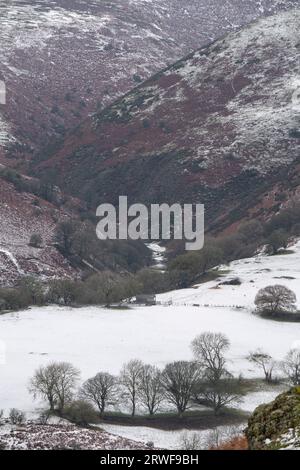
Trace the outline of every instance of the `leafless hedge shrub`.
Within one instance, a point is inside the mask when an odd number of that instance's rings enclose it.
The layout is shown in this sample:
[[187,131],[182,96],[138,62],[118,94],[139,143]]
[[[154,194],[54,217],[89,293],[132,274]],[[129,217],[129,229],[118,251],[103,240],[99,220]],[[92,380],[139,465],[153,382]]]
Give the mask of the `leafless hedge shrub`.
[[182,434],[180,441],[180,449],[182,450],[191,451],[202,450],[203,448],[203,439],[202,439],[200,434],[195,432],[191,434],[187,432],[186,432]]
[[97,413],[94,408],[89,402],[82,400],[77,400],[68,404],[64,409],[63,413],[63,417],[67,419],[73,423],[80,426],[87,426],[90,424],[94,424],[98,422],[98,417]]
[[11,424],[16,425],[20,425],[23,423],[24,423],[26,417],[24,412],[14,408],[12,408],[9,413],[9,420]]

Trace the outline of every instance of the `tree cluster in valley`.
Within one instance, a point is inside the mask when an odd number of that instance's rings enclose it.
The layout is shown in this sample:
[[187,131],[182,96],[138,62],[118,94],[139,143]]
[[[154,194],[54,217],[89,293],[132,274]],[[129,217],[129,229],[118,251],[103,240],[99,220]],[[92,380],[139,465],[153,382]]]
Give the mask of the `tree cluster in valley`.
[[[221,333],[204,332],[195,338],[191,344],[194,359],[169,362],[162,370],[156,366],[144,363],[138,359],[134,359],[124,364],[118,377],[102,370],[80,384],[80,370],[67,362],[54,362],[38,367],[29,383],[29,390],[33,397],[41,399],[48,403],[48,408],[42,412],[39,419],[45,425],[52,414],[56,414],[82,426],[99,422],[99,418],[113,410],[126,409],[133,417],[141,413],[152,416],[159,412],[171,410],[181,416],[191,408],[195,411],[198,406],[204,406],[213,410],[217,416],[227,407],[236,406],[247,392],[246,382],[241,376],[235,377],[229,370],[226,355],[230,347],[230,343],[227,337]],[[279,380],[274,374],[274,370],[281,370],[282,374],[280,380],[295,386],[300,386],[300,349],[294,348],[289,351],[282,361],[275,361],[270,354],[260,349],[249,353],[248,360],[263,373],[266,382],[273,383]],[[14,408],[10,411],[9,419],[12,424],[21,424],[25,419],[25,413]],[[3,413],[0,409],[0,424],[3,419]]]
[[162,371],[157,367],[135,359],[124,364],[118,377],[101,371],[87,380],[77,389],[80,372],[69,363],[53,363],[39,368],[31,379],[29,388],[34,397],[39,397],[47,401],[51,412],[55,411],[64,416],[72,416],[71,410],[79,412],[80,403],[88,410],[88,404],[96,408],[98,413],[102,416],[110,406],[124,406],[129,409],[132,416],[136,415],[138,409],[144,409],[149,415],[153,415],[167,406],[172,406],[180,416],[192,406],[204,405],[212,409],[217,415],[225,407],[239,400],[243,393],[242,379],[234,377],[227,369],[227,361],[225,355],[230,346],[229,340],[222,334],[206,332],[196,337],[192,343],[192,349],[194,357],[191,361],[175,361],[167,364]]

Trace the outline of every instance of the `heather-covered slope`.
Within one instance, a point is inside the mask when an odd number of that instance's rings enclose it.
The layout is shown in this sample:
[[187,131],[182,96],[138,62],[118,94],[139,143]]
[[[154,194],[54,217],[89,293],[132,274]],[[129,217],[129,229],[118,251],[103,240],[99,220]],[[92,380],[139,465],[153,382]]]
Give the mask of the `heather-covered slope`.
[[[38,166],[41,174],[54,169],[58,181],[71,191],[97,204],[104,199],[115,202],[119,194],[128,194],[134,201],[170,201],[205,202],[210,220],[230,212],[233,220],[244,216],[248,208],[264,204],[265,198],[293,171],[295,162],[299,156],[299,122],[300,110],[298,94],[299,84],[299,40],[300,10],[293,10],[260,20],[201,49],[155,76],[103,111],[88,119],[69,136],[51,158]],[[300,182],[294,181],[294,190]]]
[[[56,277],[64,278],[65,277],[74,278],[77,273],[53,245],[53,240],[56,224],[61,220],[71,216],[63,210],[29,193],[17,191],[13,184],[0,177],[0,286],[13,284],[25,274],[30,275],[37,275],[43,279],[50,279]],[[28,245],[32,234],[38,234],[42,236],[43,242],[41,248],[35,248]]]
[[47,142],[52,143],[54,138],[64,136],[65,132],[75,126],[98,107],[100,109],[128,91],[142,80],[191,51],[256,18],[296,5],[299,0],[146,0],[94,0],[57,0],[53,1],[45,0],[0,1],[0,79],[5,81],[7,88],[7,105],[0,105],[0,158],[4,161],[4,148],[8,146],[10,159],[6,163],[12,165],[17,158],[24,164],[24,158],[29,158]]
[[146,450],[150,448],[147,445],[131,440],[110,434],[101,430],[79,427],[69,424],[44,425],[31,423],[13,427],[6,425],[0,434],[0,442],[1,450],[97,450]]

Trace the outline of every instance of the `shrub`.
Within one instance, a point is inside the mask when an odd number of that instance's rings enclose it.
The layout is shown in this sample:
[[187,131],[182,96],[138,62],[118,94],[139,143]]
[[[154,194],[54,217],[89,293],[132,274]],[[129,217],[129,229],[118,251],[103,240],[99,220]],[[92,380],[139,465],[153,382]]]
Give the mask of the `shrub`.
[[90,424],[94,424],[98,422],[98,416],[96,411],[92,405],[88,402],[83,400],[77,400],[72,402],[66,406],[63,413],[63,417],[67,419],[73,423],[77,425],[83,426],[87,426]]
[[30,276],[25,276],[20,282],[18,288],[18,293],[24,297],[30,305],[44,305],[44,290],[43,286],[40,281],[35,278]]
[[268,237],[267,242],[268,253],[271,254],[277,254],[280,248],[286,248],[288,244],[289,236],[287,232],[281,229],[275,231]]
[[30,299],[26,292],[20,289],[6,288],[0,288],[0,310],[16,310],[28,307],[30,304]]
[[47,301],[50,303],[54,303],[60,305],[70,305],[76,301],[77,295],[77,287],[76,283],[70,280],[54,280],[49,282],[49,289],[47,295]]
[[186,432],[182,435],[180,445],[181,450],[188,451],[192,451],[201,450],[203,447],[203,441],[200,433],[193,432],[195,433],[190,434]]
[[36,248],[41,248],[43,244],[43,240],[41,235],[36,233],[32,234],[29,242],[29,246]]
[[13,408],[10,410],[9,417],[10,423],[14,425],[19,425],[25,422],[25,413],[17,409]]

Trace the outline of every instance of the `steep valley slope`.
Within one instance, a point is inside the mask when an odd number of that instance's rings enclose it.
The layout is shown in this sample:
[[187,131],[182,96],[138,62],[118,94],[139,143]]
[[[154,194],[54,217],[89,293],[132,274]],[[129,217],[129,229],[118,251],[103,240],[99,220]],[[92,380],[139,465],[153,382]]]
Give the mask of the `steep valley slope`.
[[195,52],[159,73],[102,111],[90,117],[66,137],[49,157],[44,155],[33,163],[41,175],[53,173],[59,182],[69,191],[87,200],[92,207],[104,201],[116,203],[120,194],[128,195],[131,202],[201,202],[207,204],[207,222],[214,224],[219,220],[225,225],[266,208],[270,211],[278,210],[277,193],[284,190],[289,197],[299,190],[299,86],[300,10],[290,10],[255,22]]
[[47,0],[0,0],[0,79],[5,83],[7,96],[6,105],[0,105],[0,159],[10,165],[26,167],[25,162],[47,145],[49,153],[53,145],[53,139],[61,138],[91,113],[106,106],[145,79],[186,54],[228,32],[236,29],[256,18],[289,8],[297,4],[299,0],[190,0],[186,2],[179,0],[57,0],[53,1]]

